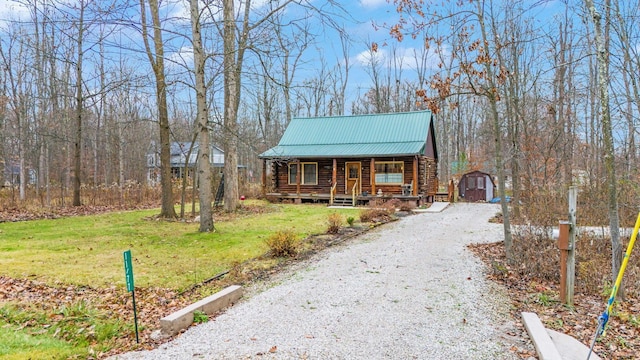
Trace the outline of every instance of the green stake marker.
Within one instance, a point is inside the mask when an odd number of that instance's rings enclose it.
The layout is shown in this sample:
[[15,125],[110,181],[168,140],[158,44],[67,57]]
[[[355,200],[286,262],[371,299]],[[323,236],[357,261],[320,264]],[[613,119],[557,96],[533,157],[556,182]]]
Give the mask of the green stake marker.
[[137,315],[135,299],[135,295],[134,280],[132,264],[131,256],[131,252],[132,251],[128,250],[123,253],[124,257],[124,262],[126,281],[127,291],[132,293],[132,298],[134,317],[135,332],[136,338],[136,342],[139,343],[138,327],[137,322]]

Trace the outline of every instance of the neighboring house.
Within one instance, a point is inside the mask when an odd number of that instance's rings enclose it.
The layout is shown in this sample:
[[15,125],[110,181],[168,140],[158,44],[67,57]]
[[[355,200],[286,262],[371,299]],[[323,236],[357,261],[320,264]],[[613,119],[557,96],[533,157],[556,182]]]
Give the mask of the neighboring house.
[[459,182],[459,197],[468,202],[488,201],[494,198],[496,191],[496,186],[490,174],[479,171],[472,171],[462,175],[462,176]]
[[[4,169],[4,184],[0,184],[5,187],[9,187],[20,184],[20,165],[16,161],[11,163],[5,164]],[[27,168],[26,171],[27,180],[26,184],[32,185],[36,184],[37,179],[36,170],[29,168]]]
[[[183,178],[186,166],[189,177],[195,170],[197,157],[199,149],[198,143],[193,144],[193,148],[189,155],[189,150],[191,146],[192,142],[174,142],[170,144],[171,166],[171,170],[173,178]],[[147,181],[152,184],[160,182],[160,148],[154,143],[152,143],[152,149],[147,155]],[[210,153],[211,155],[211,166],[214,168],[224,168],[224,153],[218,146],[211,145]],[[187,159],[188,154],[189,158]]]
[[432,113],[428,111],[416,112],[292,119],[278,145],[258,156],[263,159],[263,189],[267,186],[267,173],[271,179],[271,192],[267,194],[270,198],[293,199],[297,202],[322,200],[332,202],[342,199],[351,199],[353,203],[362,203],[378,198],[398,198],[419,203],[432,201],[437,189],[437,164],[438,158]]

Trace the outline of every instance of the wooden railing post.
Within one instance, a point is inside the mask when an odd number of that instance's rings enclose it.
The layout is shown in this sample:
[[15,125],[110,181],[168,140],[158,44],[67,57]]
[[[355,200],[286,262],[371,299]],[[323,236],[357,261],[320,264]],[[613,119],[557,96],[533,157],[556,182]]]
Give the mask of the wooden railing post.
[[570,187],[568,197],[569,209],[568,216],[570,221],[560,221],[559,230],[558,246],[560,250],[560,301],[572,307],[574,300],[575,274],[575,252],[576,230],[577,186]]
[[356,204],[356,197],[357,199],[356,191],[358,184],[358,178],[357,180],[356,178],[355,183],[352,189],[352,204],[355,208]]
[[560,301],[563,303],[568,303],[569,274],[567,265],[568,263],[569,253],[571,250],[569,240],[569,233],[570,223],[567,221],[559,221],[559,235],[557,244],[560,251]]

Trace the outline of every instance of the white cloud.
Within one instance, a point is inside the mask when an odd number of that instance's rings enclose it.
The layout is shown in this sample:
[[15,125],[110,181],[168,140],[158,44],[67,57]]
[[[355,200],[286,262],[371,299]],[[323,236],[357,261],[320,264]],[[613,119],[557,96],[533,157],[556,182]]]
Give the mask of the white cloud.
[[[167,15],[171,20],[179,23],[190,22],[190,0],[172,0],[165,2],[163,7],[167,13]],[[207,6],[207,1],[203,0],[199,0],[199,8],[202,13],[202,17],[201,21],[216,21],[221,20],[222,14],[221,4],[217,4],[209,3],[209,6],[213,6],[212,12],[202,10]],[[251,4],[251,10],[257,10],[268,4],[270,0],[254,0]],[[235,13],[244,13],[244,5],[245,1],[236,0],[234,6]],[[209,16],[213,13],[214,20]]]
[[183,46],[179,51],[172,53],[167,56],[167,67],[182,67],[193,68],[193,48],[189,46]]
[[440,48],[419,49],[413,48],[408,48],[401,52],[401,58],[403,62],[408,68],[415,69],[421,67],[428,69],[437,69],[442,62],[447,62],[451,55],[449,46],[444,45]]
[[359,3],[361,7],[372,9],[376,8],[382,5],[387,4],[387,0],[360,0]]
[[174,23],[178,24],[189,23],[190,19],[190,9],[189,0],[168,0],[170,1],[163,2],[161,6],[161,11],[165,13],[167,18],[169,19],[169,23]]
[[406,69],[415,69],[422,67],[429,69],[434,69],[438,68],[440,63],[450,58],[450,51],[448,46],[444,46],[439,50],[432,48],[427,50],[410,47],[408,48],[398,48],[392,49],[386,48],[380,48],[375,52],[368,50],[363,51],[356,55],[353,62],[361,66],[366,67],[371,66],[372,62],[383,67],[388,67],[397,66]]
[[29,9],[24,5],[13,0],[0,0],[0,27],[5,27],[10,21],[15,20],[24,20],[29,18],[30,14]]
[[379,48],[376,52],[369,49],[361,52],[355,56],[354,62],[364,67],[371,66],[372,63],[379,64],[383,64],[387,62],[387,50]]

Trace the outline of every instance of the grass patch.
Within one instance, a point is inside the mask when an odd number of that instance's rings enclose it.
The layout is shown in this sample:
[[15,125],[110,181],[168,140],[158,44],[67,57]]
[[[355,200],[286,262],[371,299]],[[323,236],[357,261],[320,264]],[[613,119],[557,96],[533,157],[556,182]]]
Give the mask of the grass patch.
[[[119,349],[134,349],[134,333],[129,298],[125,290],[123,251],[131,249],[135,279],[140,329],[143,343],[150,343],[149,334],[163,311],[173,311],[218,289],[204,286],[179,294],[213,275],[229,270],[234,282],[252,278],[250,273],[277,267],[280,259],[262,256],[270,251],[265,241],[278,232],[288,231],[298,239],[326,232],[326,218],[337,211],[343,216],[355,216],[358,210],[348,209],[334,210],[321,205],[272,204],[254,201],[246,203],[241,211],[231,214],[218,214],[215,233],[198,233],[198,223],[155,220],[158,210],[125,211],[86,216],[81,216],[0,224],[0,359],[73,359],[100,358]],[[197,322],[205,321],[205,317],[198,317]]]
[[[136,287],[156,286],[177,289],[183,289],[221,271],[228,270],[233,264],[260,256],[268,250],[264,241],[272,234],[285,229],[291,230],[300,238],[326,231],[326,217],[337,210],[320,205],[261,204],[276,207],[273,212],[240,216],[228,221],[216,222],[216,233],[198,233],[198,224],[181,222],[151,220],[158,210],[131,211],[96,215],[0,224],[0,274],[11,277],[37,279],[53,285],[60,283],[101,287],[113,285],[124,286],[123,251],[131,248]],[[355,215],[354,209],[339,210],[346,215]]]
[[77,349],[67,342],[47,336],[46,334],[38,335],[29,334],[23,331],[18,331],[18,326],[12,326],[0,320],[0,358],[8,360],[49,359],[63,359],[72,358],[72,356],[80,356]]
[[131,326],[125,325],[105,312],[98,310],[87,303],[81,302],[66,305],[53,309],[44,309],[33,306],[16,305],[9,303],[0,307],[0,357],[10,359],[57,359],[78,358],[108,350],[113,347],[118,336],[124,333],[131,333]]

